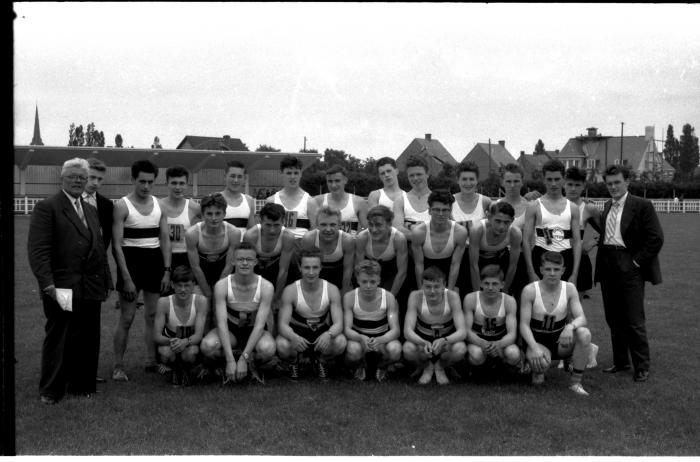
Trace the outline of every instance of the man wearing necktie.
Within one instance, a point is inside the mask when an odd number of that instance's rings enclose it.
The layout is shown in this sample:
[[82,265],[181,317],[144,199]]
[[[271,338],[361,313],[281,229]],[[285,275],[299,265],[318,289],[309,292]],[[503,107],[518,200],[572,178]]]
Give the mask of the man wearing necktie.
[[[81,197],[87,181],[88,163],[85,159],[75,158],[64,162],[61,173],[62,189],[56,194],[38,203],[32,213],[28,239],[28,257],[31,268],[38,282],[46,321],[41,363],[40,396],[43,403],[54,404],[62,398],[66,392],[70,394],[88,396],[96,391],[95,384],[99,352],[100,326],[100,304],[106,297],[110,279],[104,244],[101,238],[99,220],[95,209],[85,204]],[[57,289],[72,289],[72,302],[70,310],[63,310],[57,300]]]
[[601,236],[596,260],[595,281],[600,282],[606,320],[611,332],[613,355],[613,364],[602,371],[610,374],[630,369],[630,357],[634,371],[634,381],[644,382],[648,379],[650,357],[645,324],[644,305],[644,288],[646,280],[655,285],[662,282],[658,254],[663,244],[663,232],[654,208],[649,200],[628,193],[630,174],[628,168],[612,165],[606,169],[603,176],[612,199],[607,202],[600,220]]
[[105,251],[109,249],[112,237],[112,228],[113,202],[98,192],[106,175],[106,165],[101,160],[94,158],[87,159],[89,164],[88,175],[88,180],[83,193],[83,202],[91,205],[97,209]]

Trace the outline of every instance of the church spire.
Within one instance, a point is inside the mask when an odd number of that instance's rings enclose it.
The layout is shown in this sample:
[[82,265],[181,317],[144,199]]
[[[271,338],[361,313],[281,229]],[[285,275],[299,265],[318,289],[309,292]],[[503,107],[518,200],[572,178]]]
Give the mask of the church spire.
[[42,146],[44,145],[41,139],[38,112],[38,106],[37,104],[35,114],[34,133],[33,138],[30,144],[31,145],[38,146]]

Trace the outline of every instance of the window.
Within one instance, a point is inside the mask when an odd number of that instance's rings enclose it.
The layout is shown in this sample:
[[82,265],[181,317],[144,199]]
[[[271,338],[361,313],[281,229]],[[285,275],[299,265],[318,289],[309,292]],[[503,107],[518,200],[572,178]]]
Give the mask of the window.
[[617,159],[614,159],[614,165],[619,165],[619,159],[615,158]]

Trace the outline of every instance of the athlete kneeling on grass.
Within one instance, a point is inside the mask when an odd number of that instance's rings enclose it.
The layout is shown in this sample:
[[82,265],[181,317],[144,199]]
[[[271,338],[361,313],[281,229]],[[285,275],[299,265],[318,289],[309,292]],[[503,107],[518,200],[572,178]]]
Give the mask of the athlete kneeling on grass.
[[280,358],[290,364],[290,379],[298,379],[300,355],[307,353],[316,366],[318,378],[327,379],[326,365],[329,360],[343,353],[346,347],[346,339],[343,333],[343,315],[339,291],[337,287],[320,278],[322,253],[318,250],[301,250],[299,254],[299,267],[302,278],[286,287],[283,293],[278,322],[277,350]]
[[188,385],[190,372],[197,361],[199,352],[199,344],[202,339],[208,310],[208,301],[204,296],[193,294],[194,286],[194,276],[192,270],[186,266],[180,265],[173,270],[171,278],[171,284],[174,294],[166,297],[161,297],[158,301],[154,323],[154,340],[157,345],[161,361],[158,372],[165,374],[172,370],[172,383],[178,385]]
[[406,341],[402,347],[405,360],[414,364],[423,372],[417,383],[425,385],[431,382],[433,373],[438,384],[442,385],[450,383],[444,369],[463,360],[467,350],[465,342],[466,330],[461,304],[457,293],[447,289],[444,273],[436,267],[430,267],[422,273],[422,289],[414,291],[410,294],[404,328],[404,334]]
[[[234,251],[234,273],[218,281],[214,288],[214,299],[216,328],[207,333],[201,344],[202,352],[210,363],[219,361],[223,357],[225,361],[224,384],[230,380],[240,382],[250,374],[251,378],[263,384],[265,382],[257,370],[257,366],[269,362],[275,354],[275,342],[270,333],[265,330],[266,322],[271,311],[271,306],[274,290],[272,284],[261,276],[254,273],[257,257],[255,247],[247,242],[241,242]],[[237,361],[234,356],[234,349],[241,352]]]
[[496,358],[512,366],[518,365],[521,357],[520,350],[515,344],[517,333],[516,304],[513,297],[502,292],[504,285],[504,273],[500,266],[493,264],[485,266],[480,272],[480,282],[481,290],[467,294],[464,300],[464,315],[467,332],[467,340],[468,360],[470,365],[475,366],[483,365],[488,358]]
[[355,266],[355,276],[359,287],[345,294],[343,299],[345,336],[347,337],[346,362],[354,366],[361,362],[355,373],[355,379],[364,380],[366,376],[366,360],[368,353],[376,352],[382,357],[376,366],[375,377],[379,383],[387,378],[387,366],[400,360],[402,349],[401,343],[397,340],[400,332],[398,317],[398,308],[394,296],[388,291],[379,287],[380,282],[381,266],[376,261],[364,260]]
[[582,375],[590,356],[591,334],[585,326],[587,322],[574,284],[560,280],[565,271],[564,259],[559,252],[547,251],[542,254],[540,270],[543,276],[541,280],[530,283],[523,290],[521,300],[520,332],[527,347],[526,358],[532,370],[532,384],[537,385],[544,383],[544,374],[550,366],[552,359],[564,359],[572,356],[573,362],[570,389],[579,395],[588,396],[581,384]]

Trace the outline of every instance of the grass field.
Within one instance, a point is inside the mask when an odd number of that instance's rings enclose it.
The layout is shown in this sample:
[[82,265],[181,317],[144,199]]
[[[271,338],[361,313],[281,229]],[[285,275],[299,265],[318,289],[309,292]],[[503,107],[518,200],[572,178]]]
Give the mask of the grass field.
[[[583,399],[566,390],[567,378],[561,371],[550,371],[545,386],[535,389],[520,381],[480,381],[422,388],[404,379],[381,384],[355,382],[343,377],[322,384],[313,379],[292,383],[282,378],[269,380],[266,386],[242,385],[222,388],[217,383],[181,389],[167,385],[162,377],[143,372],[142,315],[139,311],[131,331],[126,361],[131,382],[98,384],[99,393],[91,398],[67,398],[54,407],[41,404],[37,396],[44,317],[26,256],[27,217],[15,218],[15,300],[17,453],[21,455],[126,455],[206,454],[293,455],[458,455],[500,456],[509,455],[687,456],[700,455],[700,311],[697,297],[700,284],[700,215],[660,215],[666,238],[661,257],[664,284],[647,288],[646,311],[651,351],[651,378],[646,384],[634,383],[630,374],[603,375],[600,366],[585,373],[584,386],[592,395]],[[609,333],[604,321],[600,291],[596,287],[584,304],[594,342],[600,346],[599,365],[611,364]],[[103,305],[100,374],[109,378],[112,363],[112,333],[117,320],[113,296]]]

